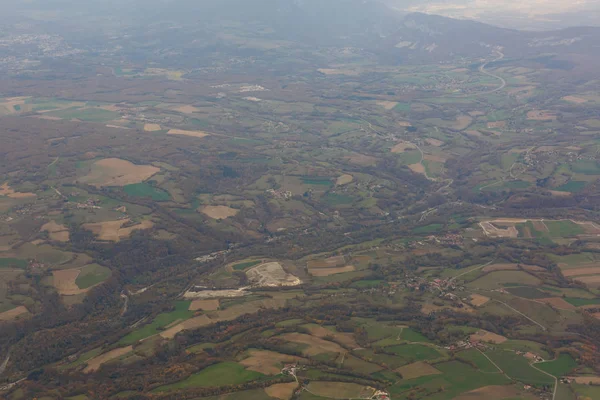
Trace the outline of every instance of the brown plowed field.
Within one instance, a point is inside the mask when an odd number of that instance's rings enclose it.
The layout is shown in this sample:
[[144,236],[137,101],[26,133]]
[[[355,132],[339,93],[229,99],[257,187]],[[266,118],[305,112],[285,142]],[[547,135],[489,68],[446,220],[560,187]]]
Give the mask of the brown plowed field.
[[86,176],[79,179],[80,183],[86,183],[97,187],[110,186],[124,186],[142,182],[148,179],[160,171],[160,168],[149,165],[137,165],[125,160],[114,158],[110,158],[97,161],[93,164],[90,172]]
[[211,311],[218,310],[219,306],[219,300],[217,299],[209,299],[203,300],[199,299],[197,300],[193,300],[190,305],[189,310],[192,311],[202,310],[203,311]]
[[290,364],[304,359],[298,357],[265,350],[250,350],[250,357],[238,362],[242,365],[246,367],[246,369],[262,373],[266,375],[276,375],[280,373],[283,366],[283,364]]
[[571,304],[567,302],[563,299],[558,297],[552,297],[554,298],[538,299],[537,301],[545,303],[553,306],[554,307],[558,309],[567,310],[574,310],[577,308]]
[[506,337],[490,332],[484,330],[480,330],[470,336],[471,341],[481,341],[485,342],[498,344],[506,342],[508,340]]
[[285,383],[275,384],[268,387],[264,389],[268,396],[278,399],[283,400],[287,400],[291,399],[294,391],[298,385],[295,381],[290,383]]
[[415,363],[403,366],[395,370],[402,375],[403,379],[413,379],[425,376],[437,374],[441,374],[441,372],[429,364],[422,362],[415,362]]
[[598,267],[589,267],[579,268],[569,269],[563,270],[563,274],[565,277],[569,277],[581,275],[595,275],[600,274],[600,266],[596,266]]
[[0,314],[0,321],[9,321],[14,319],[21,315],[26,314],[28,313],[28,309],[23,306],[19,306],[15,308],[1,313]]

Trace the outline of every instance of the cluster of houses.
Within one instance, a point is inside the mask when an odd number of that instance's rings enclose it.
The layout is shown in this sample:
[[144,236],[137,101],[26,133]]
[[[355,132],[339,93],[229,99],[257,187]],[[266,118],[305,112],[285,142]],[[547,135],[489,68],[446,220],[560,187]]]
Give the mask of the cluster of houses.
[[292,193],[291,191],[287,191],[271,189],[266,189],[266,193],[273,197],[277,199],[281,199],[288,200],[292,198]]

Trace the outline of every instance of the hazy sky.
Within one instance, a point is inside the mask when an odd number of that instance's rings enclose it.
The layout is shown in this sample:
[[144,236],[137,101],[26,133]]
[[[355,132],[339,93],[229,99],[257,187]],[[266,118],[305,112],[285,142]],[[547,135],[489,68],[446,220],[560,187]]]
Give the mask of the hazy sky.
[[559,26],[585,25],[587,24],[600,25],[600,0],[430,0],[412,1],[407,5],[406,0],[387,0],[388,4],[405,11],[422,12],[460,18],[469,18],[499,25],[510,25],[521,28],[527,28],[530,21],[532,29],[538,29],[547,23],[548,27]]

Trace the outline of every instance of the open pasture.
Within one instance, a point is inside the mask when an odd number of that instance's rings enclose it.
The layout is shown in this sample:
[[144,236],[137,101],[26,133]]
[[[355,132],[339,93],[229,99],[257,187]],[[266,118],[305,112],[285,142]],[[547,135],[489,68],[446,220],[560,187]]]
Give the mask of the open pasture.
[[335,399],[370,398],[375,392],[374,388],[352,383],[334,382],[312,381],[308,386],[308,390],[317,395],[326,398]]
[[107,352],[93,358],[87,361],[87,365],[83,371],[86,373],[96,372],[101,366],[103,364],[120,357],[133,351],[133,346],[125,346],[127,347],[118,348]]
[[160,168],[150,165],[136,165],[129,161],[116,158],[109,158],[96,161],[92,164],[91,169],[87,175],[79,179],[80,182],[98,187],[117,186],[124,186],[142,182],[148,179],[160,171]]
[[81,268],[79,273],[75,281],[75,283],[79,289],[87,289],[97,285],[107,280],[111,275],[111,271],[109,268],[96,264],[91,264]]
[[523,286],[521,285],[537,286],[542,283],[539,279],[523,271],[495,271],[487,274],[473,281],[468,283],[469,287],[485,289],[491,290],[505,287],[506,286]]
[[561,377],[567,374],[577,367],[578,363],[567,353],[561,353],[555,360],[538,363],[537,362],[536,367],[552,375],[557,377]]
[[526,358],[511,351],[501,350],[493,350],[485,352],[498,366],[501,369],[511,378],[521,382],[535,386],[552,385],[554,384],[554,379],[530,366],[529,362]]
[[171,384],[159,387],[154,391],[158,392],[197,387],[217,387],[221,386],[241,384],[245,382],[256,380],[264,377],[264,374],[254,371],[247,370],[240,364],[233,362],[221,362],[223,363],[214,364],[196,373],[181,381]]

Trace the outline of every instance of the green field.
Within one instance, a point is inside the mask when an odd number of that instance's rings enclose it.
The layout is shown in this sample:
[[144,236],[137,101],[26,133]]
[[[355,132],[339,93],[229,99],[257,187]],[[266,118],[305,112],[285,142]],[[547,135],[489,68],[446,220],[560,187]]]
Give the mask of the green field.
[[399,154],[398,157],[401,164],[406,165],[416,164],[420,162],[422,158],[422,153],[416,150],[411,150]]
[[392,353],[397,356],[404,358],[412,362],[427,360],[431,360],[439,358],[443,355],[433,348],[428,346],[416,344],[408,344],[406,345],[398,345],[386,347],[385,350],[388,353]]
[[580,160],[570,165],[573,172],[589,175],[600,175],[600,167],[598,163],[594,160]]
[[536,288],[524,286],[520,286],[516,287],[513,287],[505,289],[513,295],[529,299],[538,299],[552,297],[552,295],[544,292]]
[[535,286],[541,283],[541,281],[535,277],[522,271],[497,271],[488,274],[468,284],[471,287],[478,287],[484,289],[496,289],[503,286],[515,286],[528,285]]
[[144,182],[145,183],[139,183],[127,185],[123,187],[124,192],[128,195],[134,197],[149,198],[155,201],[166,201],[170,200],[170,196],[168,192],[162,190],[155,187],[148,183]]
[[540,343],[526,340],[509,340],[496,346],[497,348],[518,351],[527,352],[531,352],[540,356],[546,360],[552,356],[544,349],[544,345]]
[[195,387],[216,387],[228,385],[235,385],[259,379],[266,376],[258,372],[249,371],[239,364],[234,362],[225,362],[212,365],[197,373],[193,374],[184,380],[173,384],[162,386],[156,389],[155,392],[160,392]]
[[536,364],[536,367],[556,377],[560,377],[565,375],[575,368],[578,364],[570,355],[565,353],[561,353],[555,360]]
[[431,342],[428,338],[424,336],[420,333],[413,330],[409,328],[404,328],[402,331],[401,335],[401,339],[410,342],[423,342],[427,343]]
[[584,229],[580,226],[570,221],[543,221],[550,231],[549,232],[552,237],[571,237],[576,235],[585,233]]
[[572,180],[556,188],[556,190],[560,191],[564,191],[574,193],[576,193],[582,190],[587,184],[587,182],[583,181],[574,181]]
[[11,268],[26,269],[29,264],[27,260],[20,259],[14,258],[0,258],[0,269],[3,268],[9,269]]
[[579,298],[568,297],[564,298],[564,300],[573,305],[577,307],[589,305],[600,305],[600,298],[589,299]]
[[138,341],[159,333],[167,326],[179,320],[185,320],[190,318],[195,314],[189,310],[190,301],[177,301],[175,304],[175,310],[171,312],[158,314],[152,323],[146,325],[141,328],[130,333],[124,337],[119,342],[119,344],[124,345],[134,344]]
[[352,204],[353,203],[355,199],[353,197],[346,195],[335,193],[327,193],[326,195],[322,197],[322,200],[327,204],[331,206],[344,205]]
[[600,399],[600,386],[596,386],[576,384],[572,384],[572,388],[579,397],[579,399],[585,399],[583,400],[592,399]]
[[419,227],[412,229],[413,233],[422,234],[428,234],[432,233],[439,232],[442,230],[443,226],[442,224],[432,224],[428,225]]
[[82,268],[80,273],[76,279],[76,284],[80,289],[84,289],[88,288],[105,281],[107,279],[111,276],[111,271],[109,268],[96,264],[91,264]]
[[497,368],[479,351],[473,348],[461,352],[456,355],[461,360],[463,360],[474,364],[477,368],[479,370],[486,373],[495,373],[499,372]]
[[461,394],[481,387],[493,385],[506,385],[511,382],[501,373],[485,373],[475,370],[469,365],[465,363],[457,361],[450,361],[434,365],[443,374],[426,376],[410,380],[401,381],[390,387],[389,391],[394,400],[418,399],[437,400],[451,400]]
[[350,285],[350,287],[359,289],[370,288],[376,287],[385,282],[386,281],[380,280],[364,280],[360,281],[354,282]]
[[553,385],[555,380],[543,373],[531,367],[528,360],[526,358],[511,351],[501,350],[493,350],[486,353],[505,373],[513,379],[528,384],[536,386],[547,385]]
[[394,111],[401,112],[409,112],[411,109],[411,104],[409,103],[399,102],[393,109]]
[[257,260],[259,261],[250,261],[237,264],[233,265],[232,269],[233,268],[235,270],[244,270],[253,266],[255,266],[261,263],[263,261]]
[[303,184],[308,185],[332,186],[333,184],[331,177],[306,176],[300,178]]

